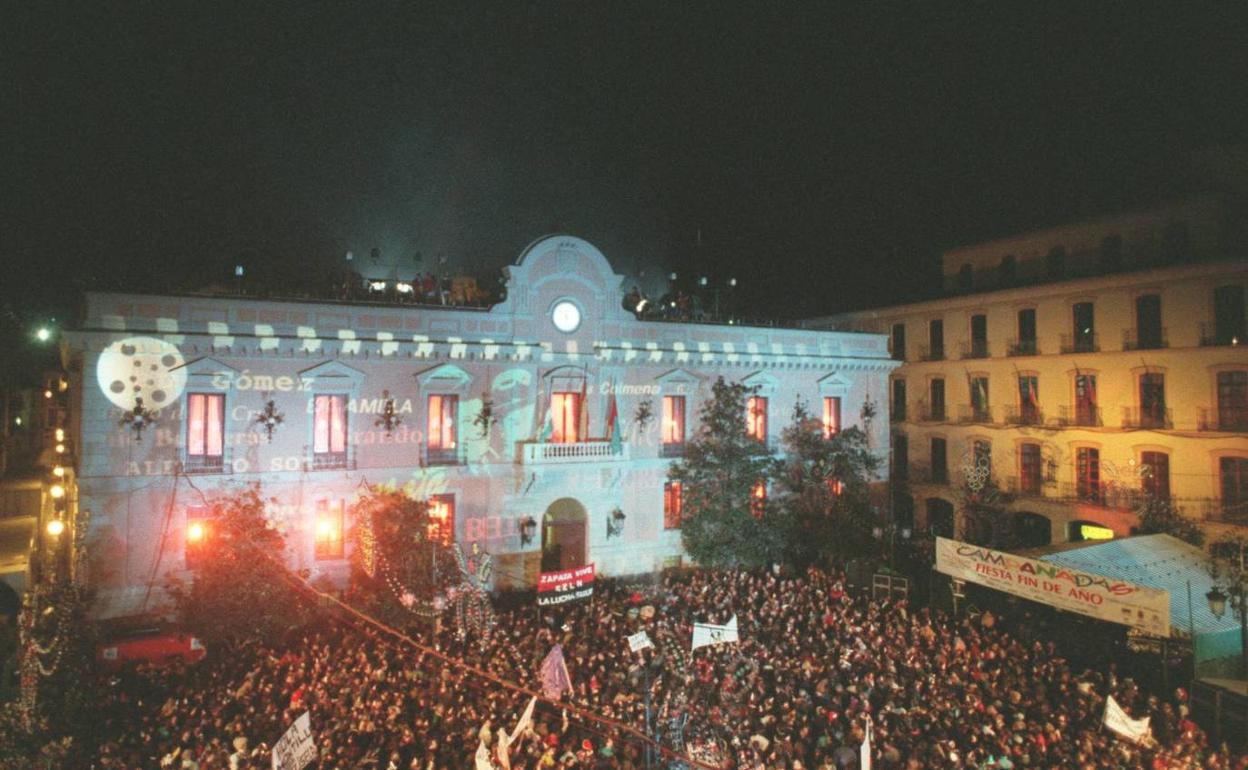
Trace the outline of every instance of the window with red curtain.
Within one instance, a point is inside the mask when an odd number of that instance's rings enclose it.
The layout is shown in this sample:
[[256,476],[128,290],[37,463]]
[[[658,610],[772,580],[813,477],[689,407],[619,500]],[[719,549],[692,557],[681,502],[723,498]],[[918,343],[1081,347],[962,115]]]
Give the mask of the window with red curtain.
[[666,482],[664,486],[664,529],[677,529],[681,528],[682,500],[682,488],[680,482]]
[[685,396],[663,396],[662,443],[665,449],[670,448],[680,448],[685,442]]
[[328,462],[345,463],[347,447],[347,397],[343,395],[316,395],[314,402],[314,427],[313,446],[314,460],[321,465]]
[[823,428],[825,437],[830,438],[838,433],[841,428],[841,397],[824,397],[823,402]]
[[453,543],[455,523],[455,498],[453,494],[441,494],[430,497],[428,513],[429,517],[428,536],[431,541],[449,545]]
[[1095,502],[1101,502],[1101,487],[1099,479],[1099,450],[1094,448],[1081,447],[1076,450],[1076,491],[1080,500]]
[[1145,492],[1159,499],[1170,499],[1170,486],[1169,455],[1163,452],[1141,452],[1141,465],[1144,470],[1142,477],[1142,486]]
[[550,441],[554,443],[574,443],[580,441],[579,425],[580,427],[581,396],[580,392],[556,392],[551,395],[551,415],[553,422],[553,430]]
[[344,557],[343,534],[344,504],[342,500],[335,501],[319,500],[316,505],[315,538],[315,558],[323,560],[340,559]]
[[1019,446],[1020,459],[1020,480],[1019,491],[1025,494],[1036,495],[1040,494],[1042,486],[1043,472],[1041,446],[1035,443],[1024,443]]
[[220,468],[223,462],[224,404],[224,394],[190,393],[187,398],[187,429],[186,444],[189,469]]
[[759,396],[751,396],[747,401],[747,435],[763,443],[767,442],[768,430],[767,418],[768,404],[768,398]]
[[435,394],[428,396],[427,413],[428,428],[427,438],[428,461],[434,463],[443,463],[454,462],[457,458],[457,430],[458,396],[454,395]]
[[750,512],[756,518],[761,519],[764,515],[767,496],[766,484],[763,480],[759,480],[754,486],[751,491],[750,498]]

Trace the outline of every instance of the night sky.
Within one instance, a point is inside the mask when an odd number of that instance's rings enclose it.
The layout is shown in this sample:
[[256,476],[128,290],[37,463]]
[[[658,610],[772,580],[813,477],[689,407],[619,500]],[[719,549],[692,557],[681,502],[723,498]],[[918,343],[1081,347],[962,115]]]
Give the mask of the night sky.
[[9,310],[48,312],[82,286],[152,288],[226,279],[236,262],[270,278],[304,273],[352,250],[444,255],[462,270],[487,270],[514,259],[528,242],[556,229],[596,243],[621,271],[644,267],[742,280],[741,297],[762,315],[799,316],[903,300],[930,286],[937,253],[954,245],[1183,196],[1211,185],[1210,170],[1241,151],[1248,106],[1248,62],[1242,18],[1217,17],[1180,2],[1174,16],[1057,14],[1025,4],[978,4],[956,16],[929,4],[739,3],[550,3],[369,5],[337,2],[290,11],[256,1],[229,11],[207,2],[191,10],[158,3],[85,3],[69,16],[40,3],[10,4],[0,31],[0,165],[0,279]]

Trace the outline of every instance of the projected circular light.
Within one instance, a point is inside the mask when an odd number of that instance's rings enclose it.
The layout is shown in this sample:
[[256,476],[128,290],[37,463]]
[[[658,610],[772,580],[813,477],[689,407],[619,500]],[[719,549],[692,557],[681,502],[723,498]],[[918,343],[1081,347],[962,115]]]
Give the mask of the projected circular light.
[[557,329],[565,333],[570,333],[576,330],[581,322],[581,313],[579,307],[571,301],[564,300],[557,303],[552,310],[552,321]]
[[101,353],[97,366],[97,381],[101,390],[115,406],[128,410],[134,407],[136,397],[141,397],[148,408],[158,410],[176,401],[184,390],[186,383],[185,361],[177,347],[165,341],[151,337],[130,337],[113,343]]

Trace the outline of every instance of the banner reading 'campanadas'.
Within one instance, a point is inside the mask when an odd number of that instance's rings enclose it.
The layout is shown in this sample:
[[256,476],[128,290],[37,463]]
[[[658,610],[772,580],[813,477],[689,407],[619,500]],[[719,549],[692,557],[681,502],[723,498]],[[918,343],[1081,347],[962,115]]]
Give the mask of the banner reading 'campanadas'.
[[1165,591],[1024,557],[943,538],[937,538],[936,569],[945,574],[1069,611],[1136,628],[1152,636],[1169,637],[1169,594]]

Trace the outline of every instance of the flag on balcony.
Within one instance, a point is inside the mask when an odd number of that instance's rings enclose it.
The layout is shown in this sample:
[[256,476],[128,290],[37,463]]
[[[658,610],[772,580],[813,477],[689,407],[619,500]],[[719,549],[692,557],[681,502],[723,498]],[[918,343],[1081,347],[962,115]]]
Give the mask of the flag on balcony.
[[544,420],[538,436],[538,441],[542,443],[548,442],[552,436],[554,431],[553,412],[552,414],[553,403],[548,403]]
[[607,436],[610,443],[613,454],[619,454],[622,450],[622,439],[620,434],[619,425],[618,406],[614,391],[613,387],[610,392],[607,419]]

